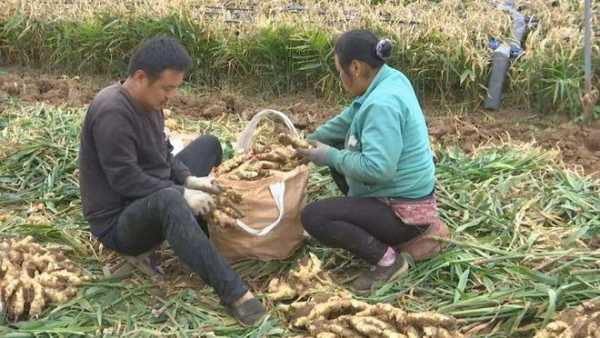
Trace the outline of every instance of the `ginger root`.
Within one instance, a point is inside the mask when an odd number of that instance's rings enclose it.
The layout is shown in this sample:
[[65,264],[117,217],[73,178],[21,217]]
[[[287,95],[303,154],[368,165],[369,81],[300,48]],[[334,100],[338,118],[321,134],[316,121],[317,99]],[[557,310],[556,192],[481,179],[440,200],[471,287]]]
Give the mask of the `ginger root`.
[[301,262],[297,268],[289,272],[286,282],[276,278],[270,281],[268,292],[268,297],[274,301],[289,300],[303,297],[308,294],[330,291],[335,290],[334,284],[329,276],[322,269],[322,263],[315,255],[311,253],[308,258]]
[[264,142],[269,142],[269,144],[255,142],[251,154],[238,155],[226,161],[218,167],[215,173],[218,177],[224,177],[235,180],[254,180],[265,177],[269,177],[272,170],[288,172],[303,164],[302,160],[296,154],[296,149],[307,149],[312,146],[305,140],[292,137],[286,134],[280,134],[274,139],[261,140]]
[[227,188],[223,188],[224,190],[216,196],[215,203],[216,201],[216,208],[211,211],[207,217],[207,221],[215,226],[225,228],[234,226],[238,220],[244,217],[243,211],[239,210],[237,206],[242,200],[242,196],[239,194]]
[[308,149],[312,148],[312,145],[307,141],[303,139],[293,137],[287,134],[280,134],[278,137],[279,142],[283,145],[290,145],[295,149]]
[[277,306],[278,310],[282,311],[288,322],[293,329],[306,331],[305,337],[372,337],[411,338],[418,337],[445,338],[449,337],[460,338],[465,337],[457,329],[458,321],[452,317],[432,312],[410,313],[405,311],[390,304],[371,304],[353,299],[351,294],[334,283],[328,273],[322,270],[322,263],[315,255],[310,254],[309,259],[303,262],[296,268],[289,272],[286,279],[275,278],[270,282],[267,296],[273,301],[290,300],[296,300],[290,304]]
[[[422,314],[407,313],[388,304],[380,304],[374,305],[344,297],[331,297],[325,302],[314,305],[308,313],[293,320],[291,324],[294,328],[306,330],[310,335],[309,337],[316,337],[323,333],[331,333],[338,337],[393,337],[398,338],[421,337],[444,338],[450,337],[459,338],[464,336],[456,328],[456,321],[451,317],[439,314],[426,313]],[[435,318],[436,325],[428,325],[422,320],[418,323],[408,324],[416,318]],[[290,305],[287,309],[289,315],[293,316],[294,307]]]
[[70,260],[65,258],[62,253],[49,250],[34,242],[32,236],[21,239],[11,239],[0,242],[0,293],[0,312],[6,312],[11,320],[39,317],[45,308],[51,303],[64,303],[77,293],[77,289],[86,279]]
[[237,168],[248,159],[246,156],[236,156],[226,161],[220,165],[217,169],[216,173],[217,175],[221,175],[226,174]]
[[[294,147],[299,147],[310,146],[307,141],[282,134],[277,137],[274,135],[262,135],[257,131],[259,141],[255,142],[251,153],[236,156],[224,162],[216,169],[214,173],[217,178],[240,181],[251,181],[272,176],[273,171],[291,171],[303,163],[296,155]],[[217,195],[216,202],[216,207],[207,217],[207,221],[211,224],[223,228],[234,226],[238,220],[243,218],[244,214],[238,209],[239,205],[242,201],[242,196],[229,189],[229,190]]]
[[268,286],[269,293],[269,298],[276,300],[285,300],[294,299],[297,295],[297,291],[292,288],[288,283],[281,281],[277,278],[273,278],[270,282]]

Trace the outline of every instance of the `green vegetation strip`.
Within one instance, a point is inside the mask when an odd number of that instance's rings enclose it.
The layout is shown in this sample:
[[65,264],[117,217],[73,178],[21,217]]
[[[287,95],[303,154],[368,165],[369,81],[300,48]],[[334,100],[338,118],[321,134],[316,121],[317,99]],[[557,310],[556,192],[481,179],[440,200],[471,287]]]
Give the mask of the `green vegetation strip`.
[[[210,86],[233,85],[281,95],[308,89],[327,97],[339,99],[341,91],[332,56],[332,45],[338,33],[350,28],[367,28],[394,40],[396,45],[389,63],[405,72],[413,83],[419,95],[444,103],[475,106],[485,97],[492,51],[488,47],[490,37],[510,38],[510,17],[486,0],[464,1],[451,0],[431,1],[378,2],[374,5],[359,1],[306,3],[305,11],[291,13],[284,10],[290,3],[273,0],[256,3],[247,17],[231,23],[226,14],[235,13],[222,8],[219,16],[207,12],[208,2],[205,7],[192,0],[184,0],[172,3],[160,0],[99,2],[88,0],[74,0],[64,4],[41,1],[24,6],[9,1],[0,6],[0,55],[11,63],[41,66],[55,70],[59,67],[71,73],[83,72],[124,76],[130,54],[142,39],[159,34],[175,36],[187,47],[195,61],[189,79],[193,84]],[[545,113],[552,112],[579,115],[583,79],[581,31],[582,2],[573,0],[557,2],[536,0],[527,2],[525,13],[540,18],[540,26],[529,35],[526,54],[512,64],[504,103]],[[594,53],[594,69],[600,68],[600,55]],[[597,38],[595,48],[600,48]]]
[[[438,176],[437,192],[443,218],[452,229],[453,235],[446,250],[433,259],[415,265],[405,277],[386,285],[365,300],[372,302],[390,302],[410,310],[433,310],[453,315],[464,320],[464,329],[483,328],[480,335],[491,337],[526,337],[553,318],[559,311],[600,295],[600,250],[592,248],[591,239],[600,233],[600,190],[597,182],[564,169],[555,159],[555,153],[544,151],[529,145],[501,144],[480,149],[472,156],[450,148],[436,148]],[[0,210],[4,218],[0,226],[0,236],[32,235],[41,242],[60,244],[72,249],[70,255],[90,272],[101,275],[102,264],[95,257],[86,224],[80,213],[77,180],[77,149],[79,128],[84,111],[36,105],[23,107],[11,103],[0,117]],[[289,336],[289,330],[276,312],[257,328],[242,328],[226,315],[210,288],[178,289],[173,296],[163,297],[147,279],[138,278],[130,281],[97,280],[86,284],[76,299],[47,311],[40,320],[17,323],[0,322],[0,336],[15,337],[44,336],[192,336],[209,332],[224,337]],[[318,255],[328,267],[337,272],[351,271],[363,264],[342,251],[322,247],[311,241],[290,261],[265,263],[249,261],[238,264],[236,268],[253,287],[264,290],[270,278],[283,274],[310,250]],[[218,135],[228,144],[240,128],[240,121],[232,117],[221,124],[183,120],[186,127],[196,131],[208,131]],[[325,170],[314,168],[311,177],[309,191],[311,200],[338,194]],[[29,224],[27,213],[29,206],[42,202],[46,207],[49,224]]]

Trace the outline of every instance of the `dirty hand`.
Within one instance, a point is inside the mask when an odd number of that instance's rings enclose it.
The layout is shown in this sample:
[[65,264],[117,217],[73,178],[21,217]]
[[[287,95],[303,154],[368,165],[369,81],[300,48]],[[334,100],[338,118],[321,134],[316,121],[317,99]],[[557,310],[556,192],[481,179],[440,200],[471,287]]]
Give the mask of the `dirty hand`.
[[184,184],[186,188],[191,189],[203,191],[208,193],[217,194],[223,191],[222,190],[217,183],[214,177],[210,176],[202,177],[192,176],[188,176],[186,179]]
[[212,196],[205,192],[199,190],[185,189],[183,196],[188,205],[193,211],[194,215],[198,215],[205,216],[215,207],[215,202]]
[[327,145],[320,142],[312,142],[315,147],[308,149],[298,149],[296,152],[297,155],[302,157],[312,162],[317,165],[327,165],[327,154],[331,148],[331,147]]

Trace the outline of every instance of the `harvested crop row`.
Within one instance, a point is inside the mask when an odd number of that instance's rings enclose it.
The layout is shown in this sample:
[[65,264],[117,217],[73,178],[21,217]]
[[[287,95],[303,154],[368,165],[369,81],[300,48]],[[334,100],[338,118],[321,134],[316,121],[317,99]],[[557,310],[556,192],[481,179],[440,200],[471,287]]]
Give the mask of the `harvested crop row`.
[[[299,267],[289,272],[285,280],[273,279],[270,284],[268,297],[275,301],[296,299],[291,305],[281,305],[277,308],[283,311],[292,328],[307,331],[310,337],[322,338],[337,337],[386,337],[409,338],[426,337],[437,338],[464,337],[457,329],[457,320],[452,317],[433,312],[410,313],[388,304],[381,303],[374,305],[352,299],[351,294],[335,285],[328,273],[322,270],[322,263],[317,257],[311,254],[309,259],[301,263]],[[309,296],[309,301],[301,301]]]
[[323,302],[312,302],[298,303],[282,307],[285,313],[292,318],[297,317],[290,322],[293,328],[305,330],[313,337],[319,338],[338,337],[345,337],[352,338],[356,337],[417,338],[458,338],[463,336],[457,329],[457,320],[452,317],[433,312],[410,313],[388,304],[381,303],[373,305],[352,299],[334,296]]

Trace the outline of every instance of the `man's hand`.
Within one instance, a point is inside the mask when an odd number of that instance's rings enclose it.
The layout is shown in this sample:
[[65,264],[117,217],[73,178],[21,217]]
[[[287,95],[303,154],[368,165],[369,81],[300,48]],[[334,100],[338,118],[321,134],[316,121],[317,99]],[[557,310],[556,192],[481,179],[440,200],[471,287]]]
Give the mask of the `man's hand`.
[[215,202],[212,196],[205,192],[199,190],[185,189],[183,196],[188,205],[193,211],[194,215],[198,215],[205,216],[215,207]]
[[217,183],[214,177],[210,176],[202,177],[192,176],[188,176],[185,181],[184,186],[189,189],[199,190],[202,191],[213,194],[219,194],[222,190]]
[[320,142],[312,142],[314,145],[314,147],[309,149],[298,149],[296,153],[300,156],[312,162],[317,165],[327,165],[327,154],[331,148],[331,147],[327,145]]

